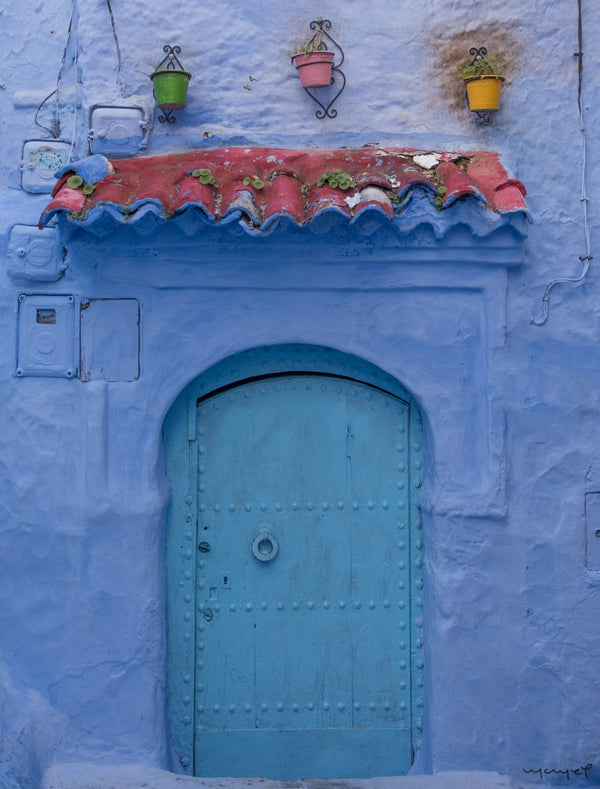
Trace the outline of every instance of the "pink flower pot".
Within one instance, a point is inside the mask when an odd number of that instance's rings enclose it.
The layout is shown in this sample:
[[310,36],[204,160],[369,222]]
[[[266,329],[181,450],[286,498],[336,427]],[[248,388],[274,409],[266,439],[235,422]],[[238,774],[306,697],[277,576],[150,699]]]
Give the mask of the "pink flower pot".
[[307,88],[312,88],[329,86],[331,82],[331,75],[334,53],[330,51],[324,50],[315,52],[308,54],[300,53],[293,56],[292,61],[297,69],[300,79],[302,87]]

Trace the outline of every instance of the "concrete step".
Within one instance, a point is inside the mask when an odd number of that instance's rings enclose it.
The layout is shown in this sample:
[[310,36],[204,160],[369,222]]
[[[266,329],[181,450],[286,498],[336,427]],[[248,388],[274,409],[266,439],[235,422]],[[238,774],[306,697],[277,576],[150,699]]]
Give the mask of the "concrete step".
[[494,772],[462,771],[443,772],[431,775],[394,776],[365,779],[309,779],[294,781],[274,781],[261,778],[196,778],[174,774],[163,770],[136,765],[104,766],[85,764],[62,764],[51,767],[45,773],[41,789],[516,789],[527,786],[522,783],[512,784],[509,778]]

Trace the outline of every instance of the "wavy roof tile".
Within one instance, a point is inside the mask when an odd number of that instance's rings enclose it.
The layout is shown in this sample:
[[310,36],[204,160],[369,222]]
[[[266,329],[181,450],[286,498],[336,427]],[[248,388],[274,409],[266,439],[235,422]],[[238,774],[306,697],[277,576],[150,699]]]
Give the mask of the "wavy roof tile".
[[[287,222],[299,227],[309,226],[329,211],[352,222],[374,213],[405,224],[404,230],[426,220],[443,233],[447,227],[464,221],[481,236],[510,220],[511,215],[527,213],[524,185],[508,176],[496,153],[483,151],[467,152],[420,152],[412,149],[378,148],[345,149],[325,151],[232,147],[112,161],[113,173],[98,181],[91,195],[68,185],[69,172],[62,175],[53,192],[53,199],[41,215],[41,227],[62,216],[71,225],[102,232],[115,223],[147,224],[151,215],[153,227],[157,219],[187,219],[187,233],[206,223],[216,225],[238,221],[248,232],[261,234]],[[324,173],[335,170],[348,173],[355,185],[345,190],[317,182]],[[193,171],[209,170],[217,185],[201,183]],[[476,211],[461,215],[457,203],[475,204]],[[248,177],[260,179],[262,189],[244,182]]]

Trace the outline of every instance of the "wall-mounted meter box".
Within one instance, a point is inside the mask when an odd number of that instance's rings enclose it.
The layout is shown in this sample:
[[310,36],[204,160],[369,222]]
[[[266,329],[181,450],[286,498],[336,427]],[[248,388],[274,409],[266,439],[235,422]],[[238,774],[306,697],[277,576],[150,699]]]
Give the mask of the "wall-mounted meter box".
[[82,299],[80,315],[80,338],[81,342],[80,375],[82,381],[89,381],[99,379],[109,381],[137,381],[140,375],[140,306],[138,300],[129,298],[115,299]]
[[61,277],[66,267],[64,260],[65,252],[63,245],[59,242],[58,233],[55,228],[45,228],[41,229],[36,226],[22,225],[17,224],[11,228],[7,252],[7,273],[11,279],[19,279],[33,281],[56,281]]
[[147,146],[149,124],[144,109],[139,106],[123,106],[97,105],[91,108],[89,134],[90,150],[91,154],[101,154],[109,158],[114,158],[132,156],[138,153]]
[[70,378],[76,376],[75,351],[75,301],[73,295],[34,295],[20,294],[18,298],[18,339],[16,375],[20,377],[34,376],[61,377]]
[[596,572],[600,570],[600,492],[585,492],[586,541],[586,568]]
[[56,183],[55,173],[68,163],[71,146],[69,142],[57,140],[29,140],[24,143],[21,166],[22,172],[22,188],[29,193],[47,193],[51,192]]

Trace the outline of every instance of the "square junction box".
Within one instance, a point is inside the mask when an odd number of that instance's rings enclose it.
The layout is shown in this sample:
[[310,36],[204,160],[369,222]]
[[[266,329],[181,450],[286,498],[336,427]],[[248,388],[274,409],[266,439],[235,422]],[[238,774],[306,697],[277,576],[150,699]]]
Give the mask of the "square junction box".
[[61,277],[66,267],[64,260],[64,247],[60,244],[57,230],[53,228],[45,228],[41,229],[36,226],[22,225],[15,225],[11,228],[7,253],[7,272],[11,279],[20,279],[34,281],[56,281]]
[[22,188],[29,193],[47,193],[51,192],[56,183],[55,173],[66,165],[69,159],[71,144],[65,141],[55,140],[29,140],[24,143],[21,167],[22,171]]
[[34,295],[20,294],[18,298],[18,342],[16,375],[20,377],[34,376],[61,377],[70,378],[76,376],[75,355],[75,301],[73,295]]
[[96,105],[91,109],[89,134],[90,152],[94,154],[101,154],[110,158],[115,158],[135,155],[147,146],[147,139],[148,121],[142,106],[118,106]]
[[591,491],[585,494],[586,543],[586,568],[593,571],[600,571],[600,492]]
[[80,375],[82,381],[100,380],[113,381],[134,381],[139,379],[140,371],[140,309],[138,300],[129,298],[101,299],[83,299],[81,303],[80,320],[81,353],[80,362]]

